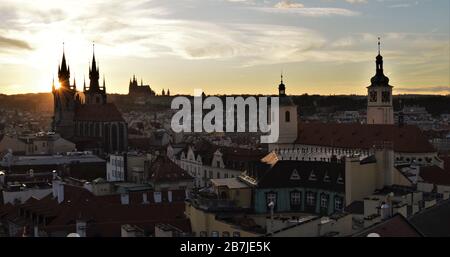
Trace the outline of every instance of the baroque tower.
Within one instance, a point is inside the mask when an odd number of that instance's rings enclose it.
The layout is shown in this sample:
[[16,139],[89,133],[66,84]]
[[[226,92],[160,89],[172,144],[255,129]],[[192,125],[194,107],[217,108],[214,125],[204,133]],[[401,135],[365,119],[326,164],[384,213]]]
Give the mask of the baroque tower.
[[298,124],[297,106],[295,105],[290,97],[286,95],[286,87],[283,81],[283,75],[281,75],[281,81],[278,87],[279,93],[279,135],[278,144],[291,144],[295,142],[297,138]]
[[393,104],[392,93],[393,87],[389,83],[389,78],[384,75],[383,62],[383,58],[381,55],[381,45],[379,37],[378,46],[378,55],[376,58],[376,72],[375,76],[371,80],[371,84],[368,88],[367,120],[367,124],[394,124],[394,117]]

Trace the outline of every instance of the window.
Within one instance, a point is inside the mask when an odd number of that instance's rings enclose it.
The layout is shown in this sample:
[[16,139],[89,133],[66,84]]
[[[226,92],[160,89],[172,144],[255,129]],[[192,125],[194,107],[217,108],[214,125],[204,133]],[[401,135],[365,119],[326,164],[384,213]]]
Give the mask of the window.
[[369,101],[372,102],[377,102],[377,92],[375,91],[371,91],[369,94]]
[[228,178],[228,174],[226,174],[228,173],[224,174],[224,178]]
[[300,180],[300,177],[298,172],[295,168],[292,172],[291,177],[290,175],[290,180]]
[[330,175],[329,177],[328,173],[327,171],[324,177],[324,182],[330,182],[331,180],[330,179]]
[[219,232],[217,231],[212,231],[211,233],[211,237],[219,237]]
[[219,171],[217,174],[217,179],[221,179],[219,178],[221,177]]
[[342,197],[335,197],[335,210],[337,211],[341,211],[343,207],[343,201]]
[[323,193],[322,195],[321,193],[321,205],[320,203],[321,208],[328,208],[328,202],[329,196],[327,194]]
[[240,232],[235,231],[234,233],[233,231],[233,237],[240,237],[240,235],[241,237]]
[[226,231],[222,232],[222,237],[230,237],[230,232]]
[[207,237],[207,232],[205,231],[201,231],[200,233],[200,237]]
[[337,179],[337,183],[340,184],[344,184],[344,181],[341,175],[340,173]]
[[290,122],[290,117],[291,119],[290,114],[290,113],[291,112],[287,111],[285,113],[285,120],[286,122]]
[[211,178],[213,178],[213,174],[211,170],[209,172],[209,178],[213,179]]
[[300,209],[301,207],[301,192],[297,191],[294,191],[290,193],[290,201],[291,209],[296,210]]
[[312,192],[308,192],[306,196],[306,204],[309,206],[315,206],[316,202],[316,193]]
[[216,164],[217,167],[220,167],[220,161],[217,161]]
[[389,91],[385,91],[383,92],[382,93],[382,101],[386,103],[389,102],[390,102],[391,96],[390,92]]
[[316,174],[315,176],[314,170],[312,170],[310,175],[309,178],[310,181],[316,181],[317,179]]

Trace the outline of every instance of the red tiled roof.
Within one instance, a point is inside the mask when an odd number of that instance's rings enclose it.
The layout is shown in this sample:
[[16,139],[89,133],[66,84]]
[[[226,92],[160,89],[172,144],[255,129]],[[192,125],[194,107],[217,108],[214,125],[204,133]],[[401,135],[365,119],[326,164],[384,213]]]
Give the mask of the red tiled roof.
[[397,152],[410,153],[431,153],[436,151],[418,127],[407,125],[402,127],[395,125],[344,124],[330,123],[307,123],[299,122],[298,137],[295,143],[299,144],[336,147],[342,148],[359,149],[371,149],[376,142],[388,141],[393,143],[394,150]]
[[437,166],[432,166],[428,167],[421,167],[420,170],[420,176],[425,182],[430,183],[437,185],[446,185],[450,186],[450,172],[444,170]]
[[99,121],[106,122],[119,121],[123,122],[124,120],[121,113],[117,108],[115,104],[111,103],[101,104],[95,105],[81,105],[76,111],[75,116],[75,120],[84,121]]
[[151,180],[154,182],[171,182],[189,180],[193,180],[193,177],[188,174],[188,172],[183,169],[176,164],[166,156],[159,156],[151,166],[150,169],[151,173]]

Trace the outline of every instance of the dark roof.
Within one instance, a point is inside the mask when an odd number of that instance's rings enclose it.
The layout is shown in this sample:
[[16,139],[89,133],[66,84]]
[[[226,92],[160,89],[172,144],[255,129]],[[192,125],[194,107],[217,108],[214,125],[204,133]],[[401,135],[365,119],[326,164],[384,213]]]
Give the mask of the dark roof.
[[396,214],[391,218],[380,223],[375,224],[366,229],[362,232],[356,234],[355,236],[360,237],[367,237],[369,234],[374,233],[378,234],[381,237],[423,237],[422,233],[418,230],[405,218],[400,214]]
[[96,121],[107,122],[118,121],[123,122],[124,120],[121,113],[117,108],[115,104],[111,103],[104,104],[84,104],[77,108],[74,119],[80,121]]
[[[345,186],[344,187],[345,177],[345,165],[342,163],[325,162],[293,161],[283,160],[281,161],[277,161],[273,166],[269,165],[268,170],[266,171],[259,177],[257,185],[260,188],[290,188],[294,187],[317,188],[339,192],[344,192]],[[299,179],[292,179],[295,175],[294,169],[300,177]],[[342,180],[338,181],[339,176]]]
[[450,200],[447,200],[433,207],[423,211],[411,217],[409,221],[422,232],[425,236],[432,237],[450,237]]
[[415,126],[406,125],[402,127],[395,125],[351,124],[325,123],[310,123],[300,122],[298,128],[298,137],[295,143],[299,144],[325,146],[354,149],[371,149],[378,142],[393,142],[394,152],[415,153],[426,153],[435,152],[435,150],[419,128]]
[[159,156],[152,164],[150,168],[151,175],[151,182],[173,182],[189,180],[193,180],[193,177],[188,174],[188,172],[183,169],[176,164],[166,156]]
[[349,213],[356,214],[364,214],[364,202],[362,201],[355,201],[353,202],[345,208],[345,211]]
[[228,167],[230,162],[246,162],[244,163],[253,162],[257,162],[267,154],[267,152],[262,150],[247,149],[243,148],[222,146],[216,145],[206,140],[201,140],[194,145],[193,144],[193,149],[196,156],[200,155],[203,163],[210,165],[212,161],[215,152],[218,150],[222,153],[222,157],[225,165],[228,168],[234,168],[232,167]]
[[437,185],[445,185],[450,186],[450,172],[444,170],[437,166],[430,166],[428,167],[420,167],[420,176],[424,181],[425,182]]
[[[39,200],[31,198],[22,204],[11,207],[10,205],[0,206],[0,218],[8,220],[18,224],[29,225],[29,219],[25,219],[20,214],[19,209],[29,211],[35,214],[50,218],[48,224],[40,226],[40,229],[49,232],[62,231],[66,233],[75,232],[75,223],[78,218],[87,221],[87,236],[120,236],[121,226],[125,224],[137,225],[144,228],[151,233],[153,233],[154,226],[159,223],[164,223],[171,224],[187,232],[191,231],[190,230],[189,220],[184,217],[184,211],[185,207],[184,198],[185,194],[184,190],[180,190],[172,191],[172,198],[173,202],[168,202],[167,191],[162,192],[162,203],[155,203],[151,191],[143,192],[129,193],[130,204],[124,205],[120,203],[120,195],[95,196],[90,192],[84,188],[68,185],[64,185],[64,201],[58,205],[57,200],[50,194]],[[148,204],[143,204],[143,193],[147,194]]]

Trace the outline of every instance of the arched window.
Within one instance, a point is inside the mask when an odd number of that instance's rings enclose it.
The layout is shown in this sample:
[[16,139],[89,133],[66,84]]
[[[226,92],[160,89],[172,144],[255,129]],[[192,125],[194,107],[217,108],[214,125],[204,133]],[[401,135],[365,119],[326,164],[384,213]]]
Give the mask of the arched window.
[[292,117],[290,117],[290,113],[291,112],[287,111],[285,113],[285,122],[290,122],[290,118]]
[[118,129],[116,124],[112,124],[111,131],[112,129],[112,149],[113,151],[117,151],[118,149]]

